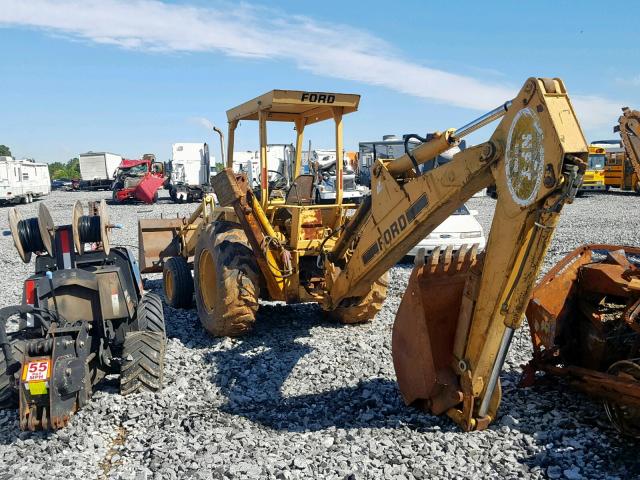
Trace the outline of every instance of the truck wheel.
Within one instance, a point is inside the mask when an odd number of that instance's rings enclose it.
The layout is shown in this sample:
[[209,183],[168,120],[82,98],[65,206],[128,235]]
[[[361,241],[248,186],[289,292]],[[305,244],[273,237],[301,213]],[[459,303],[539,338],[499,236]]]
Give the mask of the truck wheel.
[[176,192],[174,188],[171,188],[169,192],[170,199],[175,203],[177,198],[176,196]]
[[136,317],[137,330],[143,331],[162,333],[163,339],[166,335],[165,325],[162,301],[159,295],[147,291],[141,298],[137,308]]
[[373,285],[370,291],[361,301],[356,304],[336,308],[335,310],[329,312],[330,317],[344,324],[354,324],[367,322],[373,319],[377,313],[381,310],[384,301],[386,297],[387,289],[389,282],[389,273],[385,272]]
[[126,395],[143,391],[157,391],[162,388],[164,361],[166,347],[164,335],[160,332],[146,331],[135,331],[126,333],[124,342],[120,375],[120,394]]
[[240,225],[232,222],[220,221],[208,225],[202,232],[195,249],[194,262],[194,276],[196,305],[201,323],[208,332],[215,336],[238,336],[248,333],[253,326],[258,307],[259,289],[259,271],[254,254]]
[[159,194],[157,190],[154,194],[152,201],[153,204],[157,203],[159,195]]
[[194,286],[190,268],[185,258],[181,257],[171,257],[164,263],[163,272],[163,286],[165,302],[170,306],[176,308],[190,308],[193,302]]
[[[0,348],[0,409],[15,408],[18,406],[18,386],[17,381],[20,370],[13,375],[7,374],[7,366],[2,348]],[[21,362],[24,352],[24,344],[22,340],[14,339],[11,343],[12,351],[15,359]]]

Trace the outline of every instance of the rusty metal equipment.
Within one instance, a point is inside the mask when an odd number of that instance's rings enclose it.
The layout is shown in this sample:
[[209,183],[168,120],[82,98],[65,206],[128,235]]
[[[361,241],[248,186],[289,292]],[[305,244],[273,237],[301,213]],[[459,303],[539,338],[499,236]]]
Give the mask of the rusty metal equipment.
[[[387,271],[476,192],[494,183],[499,194],[487,248],[481,255],[473,244],[457,250],[437,250],[413,270],[393,328],[393,358],[400,389],[406,403],[426,407],[436,414],[446,413],[467,431],[486,428],[495,417],[500,400],[499,375],[514,331],[520,324],[537,274],[564,204],[572,201],[581,182],[589,152],[562,80],[530,77],[516,97],[458,129],[447,129],[395,159],[377,159],[371,169],[371,193],[358,208],[342,203],[342,126],[344,115],[358,109],[359,95],[275,90],[227,111],[229,123],[227,169],[214,177],[213,186],[220,205],[207,198],[189,219],[140,220],[140,252],[143,271],[163,271],[166,301],[174,307],[190,307],[194,294],[201,323],[213,335],[241,335],[250,331],[261,299],[295,302],[317,301],[329,315],[346,324],[370,321],[382,307],[386,293]],[[304,126],[329,118],[335,123],[337,162],[336,204],[318,205],[313,202],[313,179],[299,173]],[[283,196],[270,195],[266,168],[267,124],[272,121],[293,123],[296,131],[296,159],[294,182]],[[235,131],[240,121],[259,121],[262,172],[260,188],[253,192],[245,178],[231,171]],[[424,171],[434,158],[458,144],[463,137],[494,121],[500,121],[488,141],[455,154],[449,163]]]
[[[9,211],[9,221],[14,243],[25,264],[35,255],[35,273],[24,281],[22,304],[0,309],[0,408],[13,408],[19,405],[19,427],[24,430],[58,429],[64,427],[75,412],[89,401],[94,387],[108,374],[119,373],[122,394],[161,388],[165,346],[164,319],[161,300],[157,295],[144,292],[137,262],[130,249],[110,245],[110,229],[117,227],[109,222],[105,201],[90,206],[88,216],[79,201],[74,204],[72,225],[55,226],[46,205],[40,204],[38,217],[23,219],[15,208]],[[19,319],[18,330],[8,332],[7,323],[12,316]]]
[[607,170],[608,175],[618,182],[615,186],[627,190],[633,190],[640,194],[640,111],[625,107],[621,109],[623,113],[618,119],[618,123],[614,128],[614,132],[618,132],[620,136],[623,148],[622,158],[611,158],[607,163],[612,165]]
[[522,385],[533,385],[536,370],[563,377],[576,388],[603,401],[606,414],[617,429],[623,434],[640,437],[640,248],[612,245],[599,245],[593,244],[575,249],[553,267],[535,288],[526,311],[534,350],[533,360],[525,368]]

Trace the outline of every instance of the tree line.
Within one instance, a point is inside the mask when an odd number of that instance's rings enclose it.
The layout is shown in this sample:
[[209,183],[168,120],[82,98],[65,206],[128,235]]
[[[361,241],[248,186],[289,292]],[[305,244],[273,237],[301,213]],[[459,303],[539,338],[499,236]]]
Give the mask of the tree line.
[[65,162],[67,163],[57,162],[49,163],[48,165],[50,177],[52,180],[57,179],[80,179],[80,174],[79,159],[75,157]]

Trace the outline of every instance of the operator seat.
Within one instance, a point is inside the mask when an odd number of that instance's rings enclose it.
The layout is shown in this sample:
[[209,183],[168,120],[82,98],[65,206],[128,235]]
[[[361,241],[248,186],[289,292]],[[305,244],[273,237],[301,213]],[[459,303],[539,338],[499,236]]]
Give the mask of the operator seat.
[[300,175],[294,180],[287,193],[285,200],[285,205],[309,205],[313,204],[314,198],[314,182],[315,178],[314,175],[304,174],[305,175]]

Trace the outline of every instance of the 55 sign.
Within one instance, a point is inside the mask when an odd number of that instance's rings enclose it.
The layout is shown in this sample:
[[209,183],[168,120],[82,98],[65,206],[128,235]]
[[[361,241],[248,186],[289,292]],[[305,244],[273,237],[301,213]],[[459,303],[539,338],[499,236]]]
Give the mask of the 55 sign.
[[36,382],[49,380],[51,368],[51,360],[48,358],[43,358],[39,359],[33,359],[23,365],[22,378],[23,382]]

